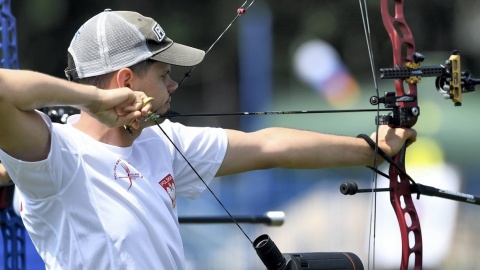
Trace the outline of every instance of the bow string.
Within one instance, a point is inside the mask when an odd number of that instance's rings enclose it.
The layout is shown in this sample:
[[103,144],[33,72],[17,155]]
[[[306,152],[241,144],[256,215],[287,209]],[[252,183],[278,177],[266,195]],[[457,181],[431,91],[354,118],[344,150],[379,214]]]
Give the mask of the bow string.
[[[377,131],[375,141],[362,133],[358,137],[365,139],[375,151],[374,167],[370,167],[375,171],[373,181],[374,187],[370,190],[373,194],[371,224],[370,228],[373,232],[374,238],[376,233],[376,192],[383,191],[390,191],[390,200],[398,221],[402,245],[401,270],[408,269],[410,255],[415,253],[415,269],[422,269],[422,239],[419,219],[411,196],[412,192],[410,188],[411,182],[415,184],[412,178],[407,175],[405,167],[406,143],[401,149],[399,153],[392,158],[387,157],[378,146],[378,131],[379,125],[388,125],[393,128],[405,127],[409,128],[414,126],[420,114],[417,99],[417,84],[420,80],[420,76],[412,76],[420,67],[420,63],[423,59],[420,54],[416,53],[414,38],[404,16],[404,0],[380,0],[380,10],[383,23],[391,41],[394,67],[380,70],[382,74],[381,79],[390,78],[394,79],[395,92],[386,92],[384,96],[380,97],[375,73],[376,70],[371,42],[371,36],[367,5],[366,1],[359,0],[365,34],[375,88],[377,95],[370,98],[370,103],[377,106],[377,114],[376,119]],[[378,154],[390,163],[388,176],[378,170]],[[377,173],[389,178],[389,189],[377,189]],[[372,245],[372,231],[370,231],[369,244],[369,254],[373,249],[373,255],[368,257],[368,268],[370,268],[370,257],[373,257],[373,268],[375,268],[375,238]],[[356,183],[347,183],[340,187],[341,192],[346,195],[353,195],[350,189],[357,190]],[[389,108],[393,111],[387,115],[380,115],[380,104],[384,104],[385,108]],[[408,70],[408,76],[397,76],[400,70]],[[408,85],[408,91],[405,90],[404,84]],[[383,74],[391,74],[387,77]]]

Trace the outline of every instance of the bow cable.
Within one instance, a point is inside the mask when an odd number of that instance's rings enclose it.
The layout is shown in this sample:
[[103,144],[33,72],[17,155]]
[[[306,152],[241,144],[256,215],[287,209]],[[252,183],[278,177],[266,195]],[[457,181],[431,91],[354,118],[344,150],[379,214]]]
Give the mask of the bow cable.
[[250,242],[253,246],[253,242],[246,233],[230,212],[216,195],[213,191],[200,175],[195,168],[189,161],[182,152],[168,135],[157,121],[158,120],[154,119],[153,120],[158,127],[169,141],[176,150],[182,157],[184,160],[192,170],[202,182],[204,184],[211,194],[220,205],[235,224]]
[[[150,120],[155,122],[155,123],[179,154],[180,154],[187,164],[202,182],[206,187],[211,194],[216,200],[240,230],[245,236],[253,246],[253,242],[246,233],[230,212],[220,200],[213,191],[206,183],[204,180],[194,167],[185,156],[182,152],[164,130],[158,122],[157,120],[161,116],[154,112],[151,112],[145,120],[146,121]],[[213,43],[206,52],[205,56],[214,46],[229,29],[238,18],[242,15],[246,13],[247,9],[251,7],[255,0],[252,0],[250,3],[246,0],[241,7],[237,9],[237,14],[227,27]],[[195,67],[194,65],[184,76],[178,85],[177,90],[188,76],[189,78]],[[170,95],[174,93],[172,92]]]
[[[223,36],[230,28],[239,17],[246,13],[248,9],[252,6],[255,1],[256,0],[252,0],[249,4],[248,0],[246,0],[237,10],[236,15],[234,18],[224,30],[218,37],[205,52],[205,57]],[[191,72],[192,73],[196,66],[192,66],[189,71],[187,71],[184,75],[184,76],[178,84],[178,87],[183,84],[186,79],[191,76]]]
[[[373,52],[369,18],[367,5],[366,0],[359,0],[359,4],[361,13],[367,48],[373,80],[376,93],[377,96],[380,96],[379,93],[377,80],[375,74],[375,70],[376,70]],[[367,269],[370,269],[370,257],[372,257],[372,266],[375,270],[375,248],[376,226],[376,210],[377,194],[376,192],[372,192],[371,212],[370,219],[369,233],[368,248],[368,256]],[[373,191],[377,189],[378,163],[378,157],[379,149],[378,144],[379,136],[378,138],[379,125],[377,121],[376,126],[376,130],[374,151],[375,153],[374,157],[373,176],[373,184],[372,191]],[[380,105],[378,102],[377,107],[377,119],[379,119],[380,113]],[[372,238],[372,227],[373,229],[373,241]],[[373,254],[370,256],[371,249]]]

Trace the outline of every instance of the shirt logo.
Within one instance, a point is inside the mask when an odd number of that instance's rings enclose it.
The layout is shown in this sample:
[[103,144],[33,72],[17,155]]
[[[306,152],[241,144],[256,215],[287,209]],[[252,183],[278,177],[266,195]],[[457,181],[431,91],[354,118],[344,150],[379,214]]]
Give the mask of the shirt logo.
[[133,185],[133,181],[139,178],[143,178],[144,177],[137,172],[132,172],[130,168],[130,164],[122,159],[120,158],[119,158],[116,163],[114,169],[114,178],[115,180],[124,178],[128,178],[129,182],[129,186],[127,190],[128,192]]
[[172,206],[174,209],[176,206],[176,194],[175,189],[176,191],[174,179],[171,175],[172,174],[168,174],[168,175],[158,182],[165,190],[170,197],[171,198]]

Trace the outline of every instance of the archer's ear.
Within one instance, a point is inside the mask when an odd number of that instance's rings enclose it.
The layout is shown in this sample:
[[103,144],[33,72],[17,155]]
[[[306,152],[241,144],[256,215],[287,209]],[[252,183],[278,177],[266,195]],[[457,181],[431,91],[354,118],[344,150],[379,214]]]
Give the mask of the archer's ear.
[[115,77],[116,83],[118,86],[119,87],[128,87],[132,89],[133,89],[133,81],[134,75],[133,71],[129,68],[123,68],[119,70],[114,77]]

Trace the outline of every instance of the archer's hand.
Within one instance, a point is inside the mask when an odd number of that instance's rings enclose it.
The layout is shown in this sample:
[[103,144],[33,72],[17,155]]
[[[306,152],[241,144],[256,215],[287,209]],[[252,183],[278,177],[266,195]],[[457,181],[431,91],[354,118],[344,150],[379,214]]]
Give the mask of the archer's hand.
[[[391,128],[386,125],[380,125],[378,133],[378,144],[381,149],[388,155],[392,157],[399,152],[404,144],[410,145],[412,143],[416,141],[416,135],[417,135],[415,130],[410,128]],[[371,137],[375,142],[376,138],[376,133],[372,133]]]
[[138,122],[141,118],[146,116],[151,108],[150,102],[145,102],[149,98],[141,91],[134,91],[129,88],[124,87],[124,88],[111,89],[107,90],[100,90],[100,96],[98,102],[86,110],[99,121],[110,127],[120,127],[126,125],[136,128],[140,127]]

